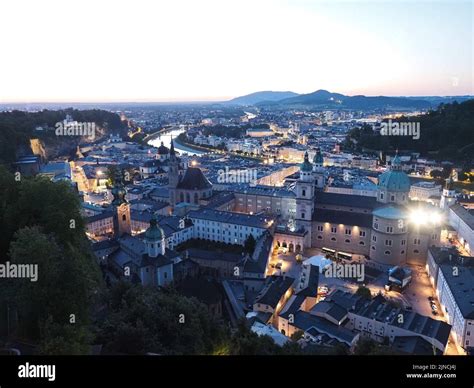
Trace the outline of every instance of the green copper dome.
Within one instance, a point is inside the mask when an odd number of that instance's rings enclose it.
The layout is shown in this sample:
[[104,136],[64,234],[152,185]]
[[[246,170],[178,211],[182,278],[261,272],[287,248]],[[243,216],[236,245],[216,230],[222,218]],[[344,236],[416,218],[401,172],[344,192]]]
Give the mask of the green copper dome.
[[390,191],[397,192],[409,192],[411,183],[407,174],[401,170],[401,162],[398,153],[394,158],[392,162],[390,170],[387,171],[380,175],[378,184],[379,188],[385,189],[390,192]]
[[312,170],[312,165],[309,161],[308,153],[306,151],[304,157],[304,161],[301,165],[300,163],[300,171],[309,172],[313,171]]
[[153,242],[153,241],[157,241],[162,239],[164,235],[164,233],[163,229],[159,226],[155,215],[153,215],[150,221],[150,226],[146,231],[144,236],[145,240]]
[[320,164],[322,165],[324,161],[323,158],[320,148],[319,147],[316,149],[316,153],[313,159],[313,163],[316,164]]

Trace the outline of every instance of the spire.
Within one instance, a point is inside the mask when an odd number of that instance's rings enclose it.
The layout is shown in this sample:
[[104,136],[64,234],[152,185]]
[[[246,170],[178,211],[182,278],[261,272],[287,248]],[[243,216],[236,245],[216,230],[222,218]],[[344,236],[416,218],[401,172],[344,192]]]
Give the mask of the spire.
[[170,155],[175,155],[175,152],[173,139],[171,136],[171,142],[170,151]]
[[391,164],[391,170],[395,170],[396,171],[401,170],[401,162],[400,158],[398,154],[398,148],[394,157]]
[[122,182],[122,173],[120,169],[116,169],[118,170],[115,173],[115,180],[114,185],[111,192],[114,198],[112,202],[113,205],[117,206],[127,202],[125,198],[126,192],[126,191]]
[[307,150],[304,155],[304,162],[309,162],[309,158]]
[[453,186],[453,172],[452,170],[449,176],[446,180],[445,189],[448,190],[452,190]]

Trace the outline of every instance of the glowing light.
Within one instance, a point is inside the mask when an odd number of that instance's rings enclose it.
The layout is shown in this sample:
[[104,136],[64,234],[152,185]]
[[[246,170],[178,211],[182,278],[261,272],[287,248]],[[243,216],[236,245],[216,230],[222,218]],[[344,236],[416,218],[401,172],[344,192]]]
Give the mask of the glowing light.
[[421,209],[414,209],[410,214],[409,218],[411,222],[417,225],[425,225],[429,223],[436,225],[440,224],[442,221],[442,216],[439,212],[435,211],[428,211]]
[[197,161],[193,160],[191,163],[191,164],[193,167],[197,165]]

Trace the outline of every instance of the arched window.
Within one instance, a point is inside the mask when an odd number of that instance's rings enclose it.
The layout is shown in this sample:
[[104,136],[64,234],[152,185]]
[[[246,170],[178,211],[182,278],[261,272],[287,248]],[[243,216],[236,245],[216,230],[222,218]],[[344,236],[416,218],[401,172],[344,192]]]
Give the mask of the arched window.
[[184,202],[184,195],[181,191],[180,196],[180,202]]
[[390,255],[391,252],[388,250],[384,252],[386,256],[387,255]]
[[188,193],[186,193],[186,202],[190,203],[191,202],[190,199],[190,194]]
[[194,193],[194,203],[197,204],[198,202],[198,193]]
[[122,216],[122,220],[125,221],[126,221],[126,216],[124,213]]

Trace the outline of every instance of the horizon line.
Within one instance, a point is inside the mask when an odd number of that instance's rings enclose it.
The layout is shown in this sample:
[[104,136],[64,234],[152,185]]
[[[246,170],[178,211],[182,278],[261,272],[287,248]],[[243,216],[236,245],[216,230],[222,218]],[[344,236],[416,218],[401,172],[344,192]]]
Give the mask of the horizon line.
[[[0,105],[15,104],[207,104],[224,103],[232,101],[234,99],[262,92],[292,92],[290,91],[267,90],[250,93],[234,97],[224,97],[227,99],[208,99],[204,97],[203,99],[168,99],[170,100],[162,99],[152,100],[148,99],[144,100],[65,100],[22,100],[4,101],[0,100]],[[351,97],[355,96],[374,97],[415,98],[439,97],[440,98],[469,97],[474,97],[474,94],[440,95],[389,95],[379,94],[375,95],[357,94],[347,95],[346,96]],[[315,92],[305,93],[299,93],[293,92],[299,95],[307,95]],[[344,93],[331,92],[329,93],[342,94]]]

